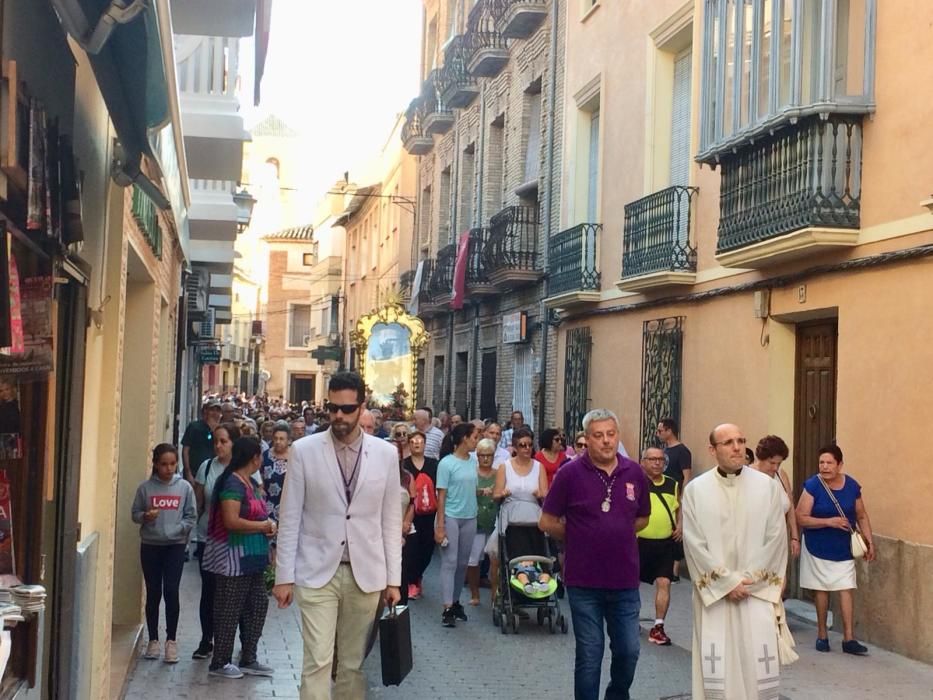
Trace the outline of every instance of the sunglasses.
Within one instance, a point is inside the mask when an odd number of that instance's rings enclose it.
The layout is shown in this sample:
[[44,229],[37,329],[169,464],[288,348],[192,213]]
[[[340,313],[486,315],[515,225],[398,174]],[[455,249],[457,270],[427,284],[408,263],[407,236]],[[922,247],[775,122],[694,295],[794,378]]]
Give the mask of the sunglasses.
[[359,409],[360,404],[336,404],[331,402],[325,403],[325,409],[331,414],[336,414],[338,411],[346,415],[350,415]]
[[401,440],[407,438],[407,437],[406,433],[400,432],[394,434],[394,439],[399,440]]
[[586,443],[581,441],[576,443],[576,447],[581,449],[585,449],[586,447]]
[[519,448],[528,449],[532,448],[532,443],[528,442],[521,442],[517,444],[518,449]]

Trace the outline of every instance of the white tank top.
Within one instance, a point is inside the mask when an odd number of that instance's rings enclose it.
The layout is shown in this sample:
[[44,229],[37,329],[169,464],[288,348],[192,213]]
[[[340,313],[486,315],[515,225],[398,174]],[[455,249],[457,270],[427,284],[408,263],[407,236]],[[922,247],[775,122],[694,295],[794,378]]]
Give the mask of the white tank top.
[[538,490],[539,484],[539,477],[541,466],[539,462],[534,460],[530,471],[526,476],[521,476],[517,474],[512,464],[512,459],[506,461],[506,488],[511,492],[512,498],[520,500],[535,501],[534,492]]

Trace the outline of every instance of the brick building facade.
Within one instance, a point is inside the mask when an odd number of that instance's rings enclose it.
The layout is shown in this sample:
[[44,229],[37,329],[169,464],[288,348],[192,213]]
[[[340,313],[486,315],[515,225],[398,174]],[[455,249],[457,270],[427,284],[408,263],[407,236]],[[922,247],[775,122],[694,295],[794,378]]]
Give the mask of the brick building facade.
[[[529,424],[538,429],[555,423],[554,387],[545,381],[555,370],[554,336],[544,304],[548,240],[559,224],[563,81],[564,3],[463,2],[443,3],[425,2],[423,89],[410,108],[403,138],[407,150],[419,157],[417,242],[412,252],[423,261],[417,308],[432,338],[423,355],[419,403],[466,416],[505,419],[513,409],[522,409]],[[470,238],[463,308],[455,311],[450,306],[457,241],[468,232]],[[519,314],[526,332],[512,342],[503,339],[503,322],[515,323]]]

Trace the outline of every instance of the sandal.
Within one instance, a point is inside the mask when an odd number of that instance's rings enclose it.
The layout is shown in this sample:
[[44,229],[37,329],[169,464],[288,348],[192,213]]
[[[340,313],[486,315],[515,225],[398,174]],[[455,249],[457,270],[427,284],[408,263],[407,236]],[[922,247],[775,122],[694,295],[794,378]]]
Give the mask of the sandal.
[[479,606],[480,604],[480,599],[478,598],[471,598],[470,603],[471,606]]

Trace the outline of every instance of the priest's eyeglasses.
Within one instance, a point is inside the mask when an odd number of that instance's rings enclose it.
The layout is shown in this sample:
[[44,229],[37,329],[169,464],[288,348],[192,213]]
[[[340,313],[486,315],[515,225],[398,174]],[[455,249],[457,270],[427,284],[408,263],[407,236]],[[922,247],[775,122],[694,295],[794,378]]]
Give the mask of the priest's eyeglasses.
[[718,442],[713,443],[716,446],[721,446],[732,447],[736,446],[743,447],[747,444],[747,439],[743,437],[737,438],[732,438],[726,441]]

